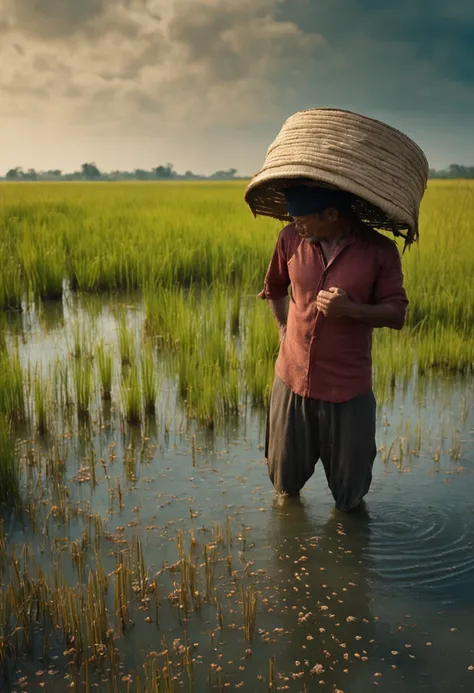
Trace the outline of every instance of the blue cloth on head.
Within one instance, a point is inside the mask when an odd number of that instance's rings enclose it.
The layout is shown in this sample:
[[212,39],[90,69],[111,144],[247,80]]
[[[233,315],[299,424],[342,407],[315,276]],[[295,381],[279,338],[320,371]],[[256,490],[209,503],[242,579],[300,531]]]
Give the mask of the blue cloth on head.
[[284,191],[288,212],[290,216],[295,217],[305,216],[311,214],[316,214],[321,212],[330,207],[334,206],[340,209],[347,209],[349,206],[348,194],[343,191],[319,187],[301,185],[285,189]]

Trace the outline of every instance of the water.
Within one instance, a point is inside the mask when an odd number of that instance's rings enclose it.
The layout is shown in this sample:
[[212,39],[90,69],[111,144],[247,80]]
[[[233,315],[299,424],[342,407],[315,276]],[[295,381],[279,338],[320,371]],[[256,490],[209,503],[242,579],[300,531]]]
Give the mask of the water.
[[[473,434],[472,383],[461,381],[436,381],[427,386],[418,404],[415,387],[398,394],[394,402],[379,409],[378,442],[380,449],[365,513],[352,517],[335,512],[320,463],[299,501],[278,503],[268,480],[263,452],[265,413],[246,409],[240,417],[222,423],[214,430],[201,429],[185,418],[171,377],[163,379],[163,396],[155,419],[142,430],[125,428],[115,405],[96,412],[87,434],[83,428],[66,437],[56,434],[34,447],[46,455],[56,441],[66,462],[64,482],[70,493],[69,501],[105,518],[107,529],[100,546],[106,573],[115,570],[114,552],[137,532],[142,539],[149,576],[160,573],[160,624],[153,622],[153,609],[141,609],[139,599],[132,611],[133,626],[124,636],[117,632],[123,678],[134,678],[152,652],[161,653],[166,643],[176,664],[174,690],[191,690],[185,673],[178,665],[180,643],[192,643],[196,692],[213,688],[269,691],[269,659],[274,658],[275,690],[365,692],[374,688],[387,693],[472,691],[474,680],[474,626],[472,621],[474,564]],[[97,335],[116,341],[116,329],[112,307],[102,300],[84,299],[79,305],[53,304],[40,318],[30,313],[10,332],[21,336],[19,347],[23,364],[40,362],[45,367],[67,351],[75,315],[88,325],[92,319]],[[223,625],[216,614],[215,604],[204,604],[200,614],[191,608],[188,619],[172,604],[178,578],[164,568],[179,560],[175,540],[181,531],[187,546],[193,529],[202,566],[203,545],[213,543],[217,526],[225,527],[227,517],[230,531],[217,545],[214,585],[221,607]],[[17,681],[26,676],[27,686],[58,692],[70,685],[61,640],[51,638],[48,667],[41,659],[41,648],[18,665],[9,690],[21,690]],[[27,542],[45,571],[52,570],[44,532],[31,533],[17,524],[10,526],[10,547]],[[254,639],[244,639],[240,589],[254,586],[259,596]],[[48,518],[51,540],[80,539],[85,516],[71,516],[66,525],[53,515]],[[57,502],[54,487],[43,483],[34,488],[39,519]],[[96,486],[84,472],[92,451],[98,461]],[[70,584],[78,582],[67,551],[60,562]],[[138,333],[143,316],[139,303],[131,304],[129,315]],[[119,508],[117,487],[120,483],[123,507]],[[98,690],[112,690],[98,679]],[[113,594],[108,603],[113,615]]]

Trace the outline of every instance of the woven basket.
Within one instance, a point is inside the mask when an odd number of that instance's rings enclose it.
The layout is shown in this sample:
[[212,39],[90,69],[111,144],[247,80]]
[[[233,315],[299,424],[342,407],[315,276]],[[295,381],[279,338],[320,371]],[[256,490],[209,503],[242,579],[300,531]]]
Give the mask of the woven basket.
[[375,228],[389,230],[395,235],[404,237],[407,246],[418,239],[419,209],[427,184],[429,166],[423,151],[407,135],[384,123],[346,110],[318,108],[299,112],[289,118],[268,150],[263,168],[254,176],[245,191],[245,200],[254,215],[270,216],[285,221],[290,221],[282,190],[300,179],[312,180],[315,185],[341,189],[352,194],[352,206],[362,220]]

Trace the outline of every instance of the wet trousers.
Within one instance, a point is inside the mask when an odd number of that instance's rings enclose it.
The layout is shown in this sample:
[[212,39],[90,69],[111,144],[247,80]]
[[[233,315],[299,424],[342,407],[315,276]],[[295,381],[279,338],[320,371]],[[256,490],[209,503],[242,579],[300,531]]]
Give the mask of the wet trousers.
[[332,403],[300,396],[292,392],[281,379],[276,376],[273,384],[267,422],[265,448],[269,477],[277,493],[296,496],[314,473],[317,461],[322,461],[327,481],[338,509],[347,511],[356,508],[369,490],[372,480],[372,469],[377,452],[375,439],[376,423],[376,401],[372,390],[343,403]]

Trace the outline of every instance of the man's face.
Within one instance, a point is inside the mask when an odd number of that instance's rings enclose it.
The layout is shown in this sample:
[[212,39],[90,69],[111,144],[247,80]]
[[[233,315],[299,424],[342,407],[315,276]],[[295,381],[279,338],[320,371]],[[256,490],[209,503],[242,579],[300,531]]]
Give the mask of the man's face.
[[330,239],[334,235],[337,228],[337,224],[339,217],[337,210],[333,208],[329,208],[320,213],[296,217],[293,218],[295,223],[297,232],[304,238],[312,242],[318,242]]

